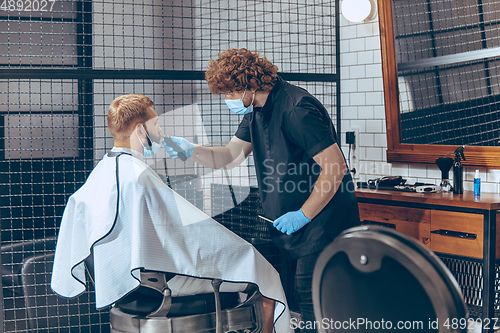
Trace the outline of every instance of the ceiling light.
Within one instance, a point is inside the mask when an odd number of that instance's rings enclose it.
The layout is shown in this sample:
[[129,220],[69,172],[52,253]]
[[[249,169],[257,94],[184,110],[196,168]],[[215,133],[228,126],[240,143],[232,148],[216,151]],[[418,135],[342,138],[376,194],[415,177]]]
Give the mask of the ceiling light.
[[377,12],[377,8],[375,0],[344,0],[342,3],[342,13],[345,18],[349,21],[354,22],[360,22],[364,21],[368,22],[376,18]]

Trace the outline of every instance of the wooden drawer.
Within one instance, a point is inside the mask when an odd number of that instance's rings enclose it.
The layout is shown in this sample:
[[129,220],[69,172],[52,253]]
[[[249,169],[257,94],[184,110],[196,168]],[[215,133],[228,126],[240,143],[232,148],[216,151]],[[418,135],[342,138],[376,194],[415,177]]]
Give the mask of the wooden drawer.
[[[470,257],[483,258],[483,215],[478,214],[444,211],[434,210],[431,213],[431,250],[437,252],[452,254]],[[442,234],[436,234],[440,229]],[[449,235],[445,234],[447,230]],[[475,234],[475,238],[471,237]]]
[[363,224],[378,224],[393,228],[420,241],[421,243],[430,248],[430,220],[431,222],[430,210],[394,206],[363,203],[359,203],[359,207],[361,222]]

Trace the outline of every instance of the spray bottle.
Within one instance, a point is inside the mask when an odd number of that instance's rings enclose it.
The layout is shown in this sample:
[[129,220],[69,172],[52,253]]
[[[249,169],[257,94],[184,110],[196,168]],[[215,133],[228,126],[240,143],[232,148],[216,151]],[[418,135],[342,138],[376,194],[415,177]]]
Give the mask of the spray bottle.
[[454,151],[455,157],[453,167],[453,193],[456,194],[463,194],[463,167],[461,161],[462,159],[466,161],[464,154],[463,149],[464,151],[465,146],[460,146]]

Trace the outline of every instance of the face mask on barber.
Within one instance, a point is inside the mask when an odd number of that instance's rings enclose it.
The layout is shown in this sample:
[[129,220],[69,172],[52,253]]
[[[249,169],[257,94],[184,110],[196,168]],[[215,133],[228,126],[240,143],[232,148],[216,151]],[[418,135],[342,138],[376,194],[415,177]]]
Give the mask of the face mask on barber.
[[146,134],[149,143],[150,142],[151,142],[151,146],[152,147],[148,148],[145,146],[144,145],[137,134],[136,132],[136,134],[138,137],[140,142],[143,147],[143,156],[147,158],[147,157],[151,157],[155,155],[158,151],[161,146],[159,143],[155,142],[152,140],[151,139],[146,131],[145,130],[143,125],[143,129]]
[[255,95],[255,92],[253,95],[252,101],[248,107],[245,107],[243,101],[243,96],[244,98],[246,91],[246,87],[243,95],[242,98],[233,100],[227,99],[225,99],[225,102],[229,109],[233,112],[237,114],[242,115],[250,113],[253,111],[253,103]]

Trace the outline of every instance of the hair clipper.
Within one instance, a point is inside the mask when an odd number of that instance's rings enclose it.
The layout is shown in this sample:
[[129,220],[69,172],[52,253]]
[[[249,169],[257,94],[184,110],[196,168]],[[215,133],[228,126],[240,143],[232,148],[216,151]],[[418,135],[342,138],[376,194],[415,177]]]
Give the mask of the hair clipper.
[[172,147],[178,154],[179,159],[182,161],[186,161],[187,159],[187,158],[183,151],[178,144],[173,141],[170,137],[171,136],[164,136],[163,138],[164,142],[167,146]]

